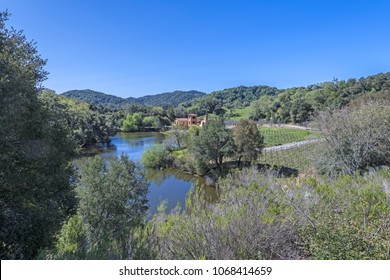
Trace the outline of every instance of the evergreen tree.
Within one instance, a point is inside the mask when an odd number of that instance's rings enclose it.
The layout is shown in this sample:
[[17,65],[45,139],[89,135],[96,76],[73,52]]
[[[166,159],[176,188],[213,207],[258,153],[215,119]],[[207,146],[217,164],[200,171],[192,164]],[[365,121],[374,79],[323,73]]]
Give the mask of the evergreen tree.
[[78,183],[79,197],[80,201],[79,210],[79,214],[84,222],[88,246],[89,244],[89,256],[95,259],[121,259],[126,258],[130,255],[128,241],[131,235],[131,230],[142,223],[144,221],[147,208],[147,197],[148,187],[142,171],[131,161],[127,157],[123,156],[120,158],[115,158],[111,159],[108,166],[103,158],[97,157],[87,162],[81,172],[81,178]]
[[260,153],[264,145],[264,137],[260,133],[255,122],[251,120],[242,119],[233,130],[233,139],[235,144],[236,152],[238,156],[238,166],[239,166],[242,158],[250,162],[255,161]]
[[209,161],[213,162],[218,169],[222,170],[224,157],[232,155],[234,152],[234,143],[232,138],[232,134],[230,130],[225,128],[223,119],[219,119],[217,120],[208,122],[199,132],[198,136],[193,137],[192,142],[190,149],[194,155],[197,160],[207,165]]
[[75,198],[73,190],[70,184],[72,172],[70,161],[74,151],[74,146],[67,131],[63,127],[61,121],[54,120],[49,112],[38,99],[38,94],[41,82],[46,78],[47,74],[44,70],[45,61],[38,54],[35,45],[27,41],[21,32],[6,28],[5,23],[8,17],[8,12],[0,12],[0,164],[0,259],[28,259],[35,258],[41,248],[52,246],[53,235],[60,229],[62,223],[68,215],[72,214],[75,204]]

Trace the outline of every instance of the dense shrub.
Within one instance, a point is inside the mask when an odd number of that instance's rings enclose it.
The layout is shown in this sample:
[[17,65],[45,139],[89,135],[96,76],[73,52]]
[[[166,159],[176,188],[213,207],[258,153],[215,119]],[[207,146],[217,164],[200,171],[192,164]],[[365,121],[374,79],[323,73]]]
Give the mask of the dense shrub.
[[270,174],[263,174],[253,168],[237,171],[219,181],[218,186],[220,194],[219,201],[212,204],[202,203],[200,192],[194,192],[187,200],[185,209],[177,208],[167,215],[162,208],[151,222],[156,231],[149,238],[154,247],[148,249],[157,252],[156,257],[162,259],[340,259],[390,259],[390,188],[390,169],[384,170],[357,177],[343,176],[333,180],[309,178],[298,179],[292,178],[278,178]]
[[178,155],[177,154],[183,151],[176,151],[175,153],[174,163],[174,167],[186,172],[193,174],[197,174],[202,176],[208,173],[210,169],[209,168],[209,167],[195,158],[191,152],[185,151],[182,154]]
[[363,171],[373,167],[377,167],[383,165],[390,165],[390,92],[368,95],[354,102],[350,106],[331,112],[323,112],[317,119],[317,125],[323,131],[325,140],[325,146],[317,157],[317,161],[319,170],[328,173],[336,173],[353,174],[357,171]]
[[142,156],[141,163],[150,168],[168,168],[172,166],[173,162],[173,158],[170,152],[165,146],[160,144],[161,145],[156,145],[152,146],[145,151]]

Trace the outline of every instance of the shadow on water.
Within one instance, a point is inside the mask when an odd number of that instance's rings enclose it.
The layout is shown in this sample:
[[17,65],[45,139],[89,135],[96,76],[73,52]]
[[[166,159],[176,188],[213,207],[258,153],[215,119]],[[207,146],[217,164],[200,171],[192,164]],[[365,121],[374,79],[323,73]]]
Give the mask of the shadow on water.
[[[156,213],[158,206],[162,201],[167,201],[167,212],[172,209],[179,203],[184,207],[187,194],[192,186],[202,189],[205,201],[212,202],[216,200],[217,195],[214,187],[206,184],[205,179],[190,174],[186,174],[180,171],[171,169],[157,170],[147,168],[144,172],[149,183],[149,191],[148,195],[149,203],[149,214]],[[113,157],[118,157],[123,154],[127,155],[133,161],[140,163],[143,152],[149,147],[164,142],[164,135],[157,132],[136,132],[132,133],[119,133],[112,137],[110,144],[96,145],[85,150],[81,157],[75,160],[76,165],[81,167],[88,157],[100,155],[107,160]]]
[[217,200],[216,190],[214,186],[206,184],[206,180],[204,178],[184,173],[180,171],[171,169],[157,170],[148,168],[146,171],[146,177],[149,182],[150,195],[149,196],[150,212],[155,213],[159,204],[163,201],[167,199],[167,212],[174,208],[177,204],[179,202],[181,206],[185,206],[185,199],[193,186],[197,189],[202,189],[203,194],[202,198],[208,202],[213,202]]

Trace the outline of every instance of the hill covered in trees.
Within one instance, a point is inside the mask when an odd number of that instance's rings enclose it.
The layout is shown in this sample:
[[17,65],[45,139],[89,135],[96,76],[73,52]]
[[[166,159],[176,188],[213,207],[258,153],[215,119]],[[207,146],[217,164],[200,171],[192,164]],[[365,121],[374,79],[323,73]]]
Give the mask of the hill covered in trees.
[[135,103],[135,98],[130,98],[126,99],[116,96],[88,89],[84,89],[86,90],[72,90],[62,93],[62,95],[66,96],[66,97],[75,99],[96,105],[100,105],[113,108],[118,108],[127,103]]
[[266,120],[271,122],[286,123],[302,123],[309,120],[320,112],[340,108],[348,104],[357,97],[371,93],[382,92],[390,92],[390,72],[388,72],[357,79],[353,78],[346,80],[342,80],[334,79],[333,81],[316,84],[305,87],[298,87],[283,89],[265,86],[257,86],[249,87],[241,86],[213,92],[206,96],[189,101],[181,104],[188,112],[192,112],[198,114],[211,113],[228,118],[232,118],[237,117],[237,112],[244,109],[249,112],[249,118],[256,120]]
[[378,74],[364,78],[343,80],[339,80],[335,79],[330,82],[326,82],[305,87],[299,87],[284,89],[278,94],[273,96],[269,95],[260,97],[258,100],[252,102],[250,106],[250,118],[257,120],[264,119],[274,122],[291,123],[301,123],[306,121],[317,115],[321,112],[341,108],[347,105],[358,97],[369,94],[382,92],[390,96],[390,72]]
[[167,92],[159,94],[153,95],[149,95],[142,97],[136,99],[136,101],[144,105],[153,106],[176,106],[184,102],[201,97],[206,95],[206,93],[194,90],[188,91],[177,91],[179,90],[172,92]]
[[87,102],[94,105],[98,105],[110,108],[122,108],[126,105],[131,104],[135,104],[151,106],[171,106],[173,107],[178,105],[181,103],[206,95],[207,94],[202,92],[193,90],[189,91],[181,91],[167,92],[159,94],[153,95],[149,95],[137,98],[130,97],[128,98],[123,98],[92,90],[88,89],[84,90],[71,90],[61,94],[67,97],[77,99],[81,101]]
[[370,93],[390,91],[390,72],[388,72],[357,79],[340,80],[336,79],[332,81],[315,84],[304,87],[297,87],[282,89],[266,86],[240,86],[212,92],[208,94],[194,90],[190,91],[175,91],[135,98],[131,97],[127,99],[90,90],[74,90],[63,93],[63,95],[96,105],[100,105],[109,109],[119,109],[134,111],[134,108],[130,110],[128,107],[137,107],[139,111],[141,107],[174,107],[175,113],[169,118],[184,117],[191,112],[200,115],[207,113],[230,119],[250,118],[254,120],[264,120],[276,123],[304,123],[323,111],[341,108],[357,97]]
[[265,95],[269,95],[274,96],[282,91],[274,87],[264,86],[252,86],[250,87],[242,86],[235,87],[212,92],[205,96],[182,103],[181,105],[189,111],[200,115],[206,113],[214,113],[218,115],[222,115],[226,117],[230,117],[234,109],[243,108],[249,106],[252,101],[258,100],[261,96]]

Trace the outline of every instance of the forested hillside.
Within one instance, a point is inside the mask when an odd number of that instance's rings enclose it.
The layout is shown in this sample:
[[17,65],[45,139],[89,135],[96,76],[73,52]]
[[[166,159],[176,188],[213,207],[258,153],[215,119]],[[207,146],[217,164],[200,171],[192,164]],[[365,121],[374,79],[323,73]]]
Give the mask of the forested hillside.
[[63,93],[63,95],[96,105],[100,105],[109,109],[123,109],[129,112],[131,106],[167,107],[176,107],[177,114],[170,117],[184,117],[189,113],[194,113],[200,115],[207,113],[222,116],[228,119],[250,118],[256,120],[264,120],[276,123],[303,123],[311,119],[321,111],[341,108],[357,97],[371,92],[382,92],[390,90],[390,72],[357,79],[353,78],[346,80],[337,80],[301,87],[282,89],[266,86],[254,86],[250,87],[242,86],[212,92],[208,94],[197,91],[177,91],[135,98],[130,97],[126,99],[90,90],[74,90]]
[[198,91],[192,90],[190,91],[179,91],[169,92],[153,95],[149,95],[142,97],[136,99],[137,102],[143,104],[143,105],[154,106],[176,106],[180,104],[181,103],[186,102],[193,99],[201,97],[206,95],[206,93]]
[[73,139],[79,146],[83,147],[97,143],[104,143],[109,142],[109,136],[113,134],[120,129],[125,114],[120,111],[110,110],[101,106],[97,106],[78,100],[55,94],[55,92],[48,90],[44,90],[39,93],[39,99],[52,114],[54,119],[61,120],[71,134]]
[[301,123],[309,120],[320,112],[326,110],[330,110],[340,108],[346,105],[352,100],[359,96],[374,92],[385,92],[390,90],[390,72],[386,73],[381,73],[363,78],[358,79],[352,78],[345,81],[335,79],[330,82],[325,82],[304,87],[297,87],[284,89],[280,89],[264,86],[258,86],[248,87],[242,86],[213,92],[203,97],[180,104],[189,112],[198,114],[211,113],[227,118],[236,117],[237,110],[245,109],[250,112],[248,117],[255,120],[266,120],[271,122],[288,123]]
[[125,99],[120,97],[99,92],[88,89],[84,90],[74,90],[68,91],[62,94],[67,97],[87,102],[94,105],[100,105],[108,108],[115,109],[119,109],[125,107],[126,105],[133,104],[152,106],[170,106],[174,107],[181,103],[206,95],[207,94],[202,92],[191,90],[193,91],[180,91],[168,92],[154,95],[150,95],[137,98],[130,97]]
[[390,72],[387,73],[382,73],[364,78],[356,79],[348,79],[347,81],[334,79],[332,82],[326,82],[305,87],[299,87],[286,89],[274,96],[263,96],[258,100],[251,103],[250,110],[250,117],[255,120],[264,119],[275,122],[290,123],[301,123],[307,121],[320,112],[340,108],[348,104],[352,100],[365,94],[379,92],[387,92],[389,95],[390,85]]
[[127,103],[135,103],[135,102],[134,98],[130,98],[126,99],[112,95],[107,94],[100,92],[88,89],[84,90],[73,90],[62,93],[64,96],[93,104],[96,105],[100,105],[112,108],[118,108]]

